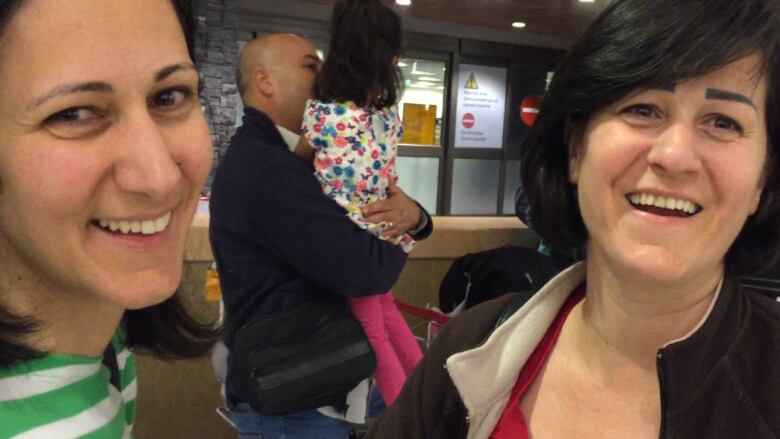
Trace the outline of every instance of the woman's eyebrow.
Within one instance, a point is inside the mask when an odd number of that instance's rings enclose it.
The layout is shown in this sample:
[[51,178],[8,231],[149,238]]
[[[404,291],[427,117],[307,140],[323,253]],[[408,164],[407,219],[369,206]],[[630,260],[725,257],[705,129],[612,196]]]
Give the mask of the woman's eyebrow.
[[729,101],[744,103],[749,105],[755,109],[758,110],[756,106],[752,100],[746,96],[738,93],[720,89],[707,89],[705,98],[708,99],[724,100]]
[[180,63],[178,64],[174,64],[163,68],[155,74],[154,78],[156,82],[162,81],[173,74],[179,71],[186,70],[193,70],[197,72],[197,70],[194,64],[188,63]]
[[[115,92],[112,86],[106,82],[94,81],[59,85],[38,97],[28,109],[34,109],[42,105],[53,98],[75,93],[90,92],[111,93]],[[163,68],[155,74],[154,78],[156,82],[160,82],[176,72],[184,70],[197,70],[193,64],[189,63],[180,63],[172,65]]]
[[93,82],[86,82],[60,85],[45,93],[36,99],[29,109],[33,109],[39,107],[49,100],[60,96],[77,93],[88,92],[114,93],[114,89],[110,84],[103,82]]

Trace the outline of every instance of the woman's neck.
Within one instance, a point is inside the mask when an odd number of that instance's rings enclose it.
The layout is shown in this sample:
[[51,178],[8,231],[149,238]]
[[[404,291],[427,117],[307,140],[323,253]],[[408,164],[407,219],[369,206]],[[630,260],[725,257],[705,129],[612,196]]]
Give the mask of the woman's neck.
[[672,286],[663,289],[658,285],[647,285],[634,279],[626,279],[610,275],[609,271],[589,263],[587,270],[587,297],[573,311],[567,322],[570,346],[578,352],[577,356],[589,364],[590,369],[600,370],[604,377],[615,376],[615,370],[643,370],[655,374],[657,351],[671,342],[687,337],[697,328],[709,313],[714,303],[722,273],[712,276],[709,282],[701,282],[692,288],[683,289]]
[[71,292],[55,286],[46,286],[41,280],[19,275],[11,277],[3,275],[0,279],[0,305],[13,315],[34,320],[37,325],[35,331],[23,338],[23,342],[34,349],[49,353],[88,357],[99,357],[110,341],[117,328],[124,313],[123,309],[91,295]]

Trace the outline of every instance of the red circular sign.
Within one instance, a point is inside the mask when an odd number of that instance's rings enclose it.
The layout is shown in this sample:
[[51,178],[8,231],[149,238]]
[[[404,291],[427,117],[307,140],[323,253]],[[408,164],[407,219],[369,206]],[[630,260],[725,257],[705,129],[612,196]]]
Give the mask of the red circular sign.
[[475,119],[474,115],[470,113],[466,113],[463,117],[462,120],[462,124],[464,128],[469,129],[473,127],[475,123]]
[[541,97],[536,95],[532,95],[525,98],[522,102],[520,108],[520,117],[523,122],[528,126],[533,125],[539,111],[539,106]]

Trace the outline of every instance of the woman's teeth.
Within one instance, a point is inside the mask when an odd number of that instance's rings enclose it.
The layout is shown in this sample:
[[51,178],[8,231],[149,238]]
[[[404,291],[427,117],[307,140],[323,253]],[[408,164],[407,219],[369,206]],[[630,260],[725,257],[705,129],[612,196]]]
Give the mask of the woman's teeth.
[[669,197],[657,196],[652,194],[640,193],[633,193],[628,195],[628,198],[631,204],[637,206],[650,206],[663,209],[680,211],[690,215],[696,214],[701,210],[701,206],[687,200],[673,198]]
[[123,234],[127,234],[129,233],[149,235],[160,232],[166,229],[169,223],[171,216],[171,211],[161,217],[154,220],[138,221],[123,221],[99,220],[99,224],[101,228],[107,229],[113,232],[119,232]]

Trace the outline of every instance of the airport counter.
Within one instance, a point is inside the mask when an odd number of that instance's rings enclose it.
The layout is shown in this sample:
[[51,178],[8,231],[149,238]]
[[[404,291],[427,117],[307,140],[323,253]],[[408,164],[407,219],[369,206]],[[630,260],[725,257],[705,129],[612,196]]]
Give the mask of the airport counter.
[[[216,414],[216,409],[222,402],[218,384],[214,376],[210,358],[164,362],[140,354],[137,358],[138,376],[138,408],[134,432],[137,439],[176,438],[236,438],[236,433]],[[420,241],[412,252],[397,284],[392,290],[395,297],[416,306],[438,305],[439,283],[456,257],[508,244],[535,247],[538,243],[538,237],[516,218],[506,217],[433,217],[435,231],[427,240]],[[201,319],[214,321],[219,315],[219,301],[207,300],[205,290],[206,272],[213,260],[208,234],[208,215],[200,213],[193,220],[185,251],[185,266],[181,292],[186,303]],[[417,336],[424,337],[428,328],[420,318],[407,317]]]

